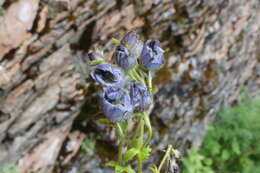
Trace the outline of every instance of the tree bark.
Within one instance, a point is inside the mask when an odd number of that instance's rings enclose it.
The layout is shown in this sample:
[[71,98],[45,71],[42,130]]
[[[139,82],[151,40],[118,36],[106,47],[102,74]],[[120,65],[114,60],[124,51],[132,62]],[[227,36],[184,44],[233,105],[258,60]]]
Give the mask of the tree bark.
[[[156,83],[159,88],[151,116],[155,132],[153,143],[159,149],[165,148],[165,144],[170,143],[182,151],[192,145],[199,146],[201,142],[207,126],[214,118],[221,106],[228,106],[238,99],[240,91],[240,86],[245,85],[249,87],[251,93],[255,93],[259,86],[260,65],[259,48],[260,6],[258,0],[232,0],[204,1],[192,0],[188,1],[168,0],[137,1],[93,0],[59,1],[19,0],[10,3],[5,2],[2,6],[6,12],[0,19],[0,164],[19,160],[19,165],[24,168],[24,172],[47,172],[51,170],[48,166],[52,165],[56,159],[60,149],[71,129],[72,123],[79,113],[84,102],[84,92],[75,86],[80,82],[80,75],[75,72],[77,57],[84,58],[89,50],[98,47],[104,49],[106,57],[110,57],[113,49],[112,37],[120,39],[129,30],[136,30],[144,40],[151,37],[159,38],[166,53],[167,63],[157,74]],[[26,165],[30,159],[35,161],[35,165]],[[88,92],[85,98],[90,99],[93,94]]]

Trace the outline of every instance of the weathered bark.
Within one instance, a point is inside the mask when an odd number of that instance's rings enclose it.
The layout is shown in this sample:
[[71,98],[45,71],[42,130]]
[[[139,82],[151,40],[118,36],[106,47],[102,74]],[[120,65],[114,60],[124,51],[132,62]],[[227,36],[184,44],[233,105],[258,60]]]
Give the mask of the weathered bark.
[[[121,38],[129,30],[135,30],[145,39],[149,37],[159,38],[167,52],[167,62],[164,68],[158,72],[156,82],[159,88],[154,108],[151,114],[155,132],[153,145],[158,145],[158,150],[164,148],[164,144],[174,143],[177,148],[184,149],[191,145],[200,145],[206,127],[213,119],[216,113],[222,105],[228,105],[238,98],[240,86],[249,84],[250,88],[254,91],[259,88],[259,46],[260,9],[258,0],[238,0],[200,1],[196,0],[184,1],[171,0],[159,1],[133,1],[138,3],[104,0],[92,0],[88,1],[80,0],[66,3],[58,2],[20,0],[11,4],[6,5],[6,15],[0,18],[0,130],[0,165],[12,161],[20,160],[20,164],[26,170],[34,170],[49,165],[53,164],[74,120],[80,111],[83,100],[83,92],[75,87],[80,80],[78,75],[74,70],[76,57],[94,47],[103,47],[107,57],[111,57],[112,46],[111,37]],[[33,9],[31,18],[26,21],[12,17],[11,9],[16,7],[19,11],[19,3],[28,3],[32,3]],[[27,163],[34,155],[36,163],[29,169]],[[21,25],[13,25],[8,19],[10,18]],[[52,170],[45,167],[42,172]],[[47,152],[48,156],[39,154]],[[55,150],[49,150],[54,146]],[[44,165],[38,165],[40,161]],[[88,92],[87,97],[92,95]]]

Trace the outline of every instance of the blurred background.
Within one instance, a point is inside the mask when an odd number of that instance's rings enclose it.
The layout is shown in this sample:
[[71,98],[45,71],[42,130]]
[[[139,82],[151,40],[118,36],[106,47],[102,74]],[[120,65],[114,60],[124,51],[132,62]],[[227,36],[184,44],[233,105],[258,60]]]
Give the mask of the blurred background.
[[260,103],[258,94],[260,83],[260,4],[259,0],[97,0],[0,0],[0,172],[64,172],[68,173],[85,172],[95,173],[112,172],[104,163],[115,158],[117,150],[115,130],[96,120],[100,113],[98,105],[97,88],[88,78],[89,71],[87,55],[89,51],[99,49],[104,51],[106,59],[110,60],[115,47],[111,38],[121,39],[129,31],[136,31],[142,40],[153,38],[159,39],[165,52],[165,66],[156,73],[155,85],[159,89],[154,99],[155,103],[150,115],[154,129],[154,135],[151,143],[153,150],[151,159],[145,163],[144,169],[149,172],[148,167],[159,162],[167,145],[171,144],[182,153],[182,158],[178,160],[181,172],[190,173],[216,172],[223,173],[243,173],[260,172],[259,163],[260,147],[259,143],[260,113]]

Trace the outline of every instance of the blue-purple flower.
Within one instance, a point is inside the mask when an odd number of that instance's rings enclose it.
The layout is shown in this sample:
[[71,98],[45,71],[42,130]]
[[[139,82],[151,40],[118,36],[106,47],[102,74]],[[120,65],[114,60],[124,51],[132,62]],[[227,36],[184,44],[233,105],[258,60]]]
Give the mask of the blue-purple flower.
[[164,52],[162,48],[161,49],[159,40],[153,39],[149,40],[147,40],[145,44],[141,54],[141,58],[140,63],[143,68],[147,70],[155,70],[160,68],[164,61]]
[[149,108],[152,103],[152,95],[149,91],[146,86],[140,83],[133,82],[130,89],[130,95],[132,103],[134,107],[135,111],[139,112],[143,112],[149,109]]
[[139,38],[139,37],[135,32],[131,31],[127,33],[121,41],[121,42],[124,46],[129,48],[131,54],[135,56],[136,58],[140,56],[143,48],[143,43]]
[[128,91],[124,89],[111,87],[109,87],[105,89],[102,97],[102,104],[104,113],[109,120],[113,122],[121,122],[119,121],[130,119],[133,112],[133,106],[132,106],[130,97]]
[[129,52],[127,48],[121,45],[119,45],[119,47],[118,45],[114,54],[114,58],[116,62],[119,66],[125,70],[127,70],[127,71],[131,69],[135,66],[136,62],[136,58]]
[[92,52],[88,54],[88,56],[91,61],[98,60],[103,60],[104,58],[102,54],[98,52]]
[[124,84],[122,71],[120,69],[109,64],[99,64],[95,66],[94,66],[91,73],[91,76],[93,79],[104,87],[113,87],[117,88],[122,86]]

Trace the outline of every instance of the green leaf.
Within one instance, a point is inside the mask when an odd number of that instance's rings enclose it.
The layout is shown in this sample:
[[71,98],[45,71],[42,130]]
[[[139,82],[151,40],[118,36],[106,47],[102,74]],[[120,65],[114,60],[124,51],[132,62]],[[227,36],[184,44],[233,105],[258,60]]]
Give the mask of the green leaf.
[[113,38],[112,37],[112,42],[117,45],[120,45],[121,43],[121,41],[117,39]]
[[128,173],[135,173],[135,170],[131,168],[131,166],[129,164],[128,166],[124,168],[124,171]]
[[205,157],[204,162],[205,164],[209,166],[211,166],[213,162],[212,159],[206,158]]
[[110,167],[114,167],[118,166],[118,163],[114,161],[110,161],[105,164],[105,165]]
[[135,148],[132,148],[126,152],[124,156],[124,162],[128,162],[130,160],[136,155],[139,153],[139,150]]
[[208,173],[216,171],[217,172],[235,172],[248,173],[257,172],[260,167],[255,165],[260,165],[260,157],[258,157],[260,153],[259,133],[260,129],[260,121],[259,117],[260,113],[260,105],[259,96],[252,98],[248,92],[244,89],[238,102],[238,104],[233,107],[225,108],[220,111],[213,124],[208,129],[208,131],[202,146],[197,154],[188,152],[188,157],[183,159],[184,170],[183,173]]
[[115,172],[118,173],[123,173],[124,171],[124,167],[118,165],[116,166],[115,167]]
[[217,142],[218,141],[209,141],[209,143],[211,146],[211,150],[210,151],[212,155],[218,155],[220,153],[221,147],[218,142],[217,144]]
[[154,165],[154,166],[149,169],[154,173],[159,173],[159,172],[158,168]]
[[96,141],[95,139],[91,137],[92,138],[86,138],[82,144],[81,145],[81,149],[85,151],[88,155],[92,156],[94,154]]
[[233,152],[239,155],[240,153],[240,148],[237,140],[235,139],[233,140],[231,146],[232,144],[232,148]]
[[230,155],[229,151],[225,149],[224,149],[221,154],[221,157],[222,161],[225,161],[229,159]]
[[140,156],[140,160],[143,161],[148,160],[149,156],[150,156],[151,148],[149,147],[145,147],[147,148],[141,148],[139,158]]
[[136,172],[132,169],[130,165],[124,166],[123,166],[118,163],[114,161],[111,161],[107,163],[106,162],[106,166],[114,167],[116,173],[126,173],[124,172],[129,173],[134,173]]

